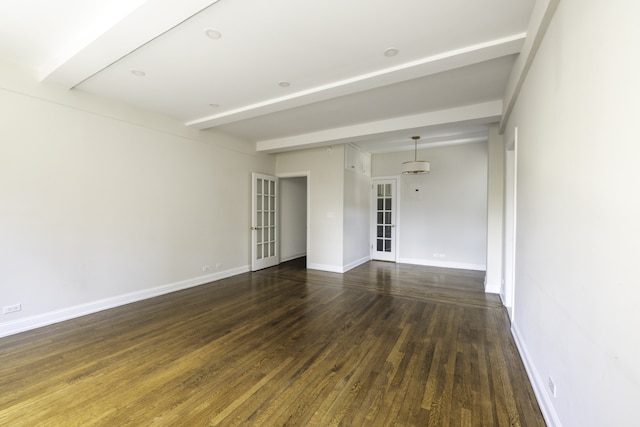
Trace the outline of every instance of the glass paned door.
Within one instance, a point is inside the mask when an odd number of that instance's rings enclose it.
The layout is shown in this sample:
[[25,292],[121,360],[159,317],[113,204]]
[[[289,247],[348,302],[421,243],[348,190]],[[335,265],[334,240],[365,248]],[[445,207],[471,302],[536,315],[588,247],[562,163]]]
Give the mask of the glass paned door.
[[372,257],[373,259],[389,261],[396,261],[396,189],[396,179],[381,179],[379,180],[373,179],[373,216]]
[[254,271],[279,264],[278,242],[277,240],[278,232],[277,216],[278,190],[278,177],[254,173],[252,175],[252,196],[253,200],[252,205],[252,269]]

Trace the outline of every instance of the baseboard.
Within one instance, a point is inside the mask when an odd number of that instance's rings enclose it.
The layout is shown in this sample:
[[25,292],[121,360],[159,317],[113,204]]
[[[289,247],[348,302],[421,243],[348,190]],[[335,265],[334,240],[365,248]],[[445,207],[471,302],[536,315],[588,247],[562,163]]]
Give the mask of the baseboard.
[[299,254],[285,257],[281,257],[280,262],[285,262],[303,257],[307,256],[306,255],[306,252],[304,252]]
[[346,272],[363,264],[371,260],[370,256],[366,256],[366,257],[360,259],[348,264],[344,266],[343,270]]
[[485,283],[485,292],[487,293],[500,294],[501,292],[501,284],[499,283]]
[[343,266],[329,265],[320,264],[307,262],[307,268],[310,269],[330,272],[339,273],[344,273],[344,270],[345,271]]
[[216,281],[250,271],[249,265],[241,267],[223,271],[178,282],[112,297],[53,311],[0,324],[0,337],[3,337],[72,319],[116,307],[166,294]]
[[397,260],[398,263],[412,264],[417,265],[448,268],[459,269],[482,271],[486,271],[486,265],[482,264],[476,264],[455,262],[445,261],[440,261],[424,259],[420,259],[404,258],[399,257]]
[[497,295],[499,295],[502,305],[504,306],[507,311],[509,319],[510,319],[512,323],[514,318],[513,315],[513,307],[508,305],[504,294],[502,293],[504,292],[501,292]]
[[552,398],[547,391],[546,383],[540,375],[533,362],[530,356],[526,346],[519,332],[516,324],[512,323],[511,331],[522,360],[531,383],[543,416],[548,427],[562,427],[562,426],[551,400]]

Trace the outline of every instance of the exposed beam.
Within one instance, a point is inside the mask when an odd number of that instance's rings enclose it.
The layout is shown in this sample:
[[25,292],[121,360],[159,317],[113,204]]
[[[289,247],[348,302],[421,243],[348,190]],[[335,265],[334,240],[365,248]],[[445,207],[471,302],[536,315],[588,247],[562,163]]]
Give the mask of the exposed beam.
[[270,153],[342,143],[353,141],[399,131],[425,128],[450,124],[492,123],[500,120],[502,112],[502,101],[498,100],[461,107],[365,123],[319,131],[290,137],[259,141],[255,144],[257,151]]
[[185,125],[203,129],[213,127],[305,105],[388,85],[426,76],[506,56],[519,53],[526,37],[525,33],[515,35],[478,44],[409,62],[351,78],[334,82],[288,95],[241,107],[236,109],[190,121]]
[[99,23],[92,23],[91,28],[72,44],[67,46],[48,63],[40,67],[39,74],[41,81],[60,84],[70,89],[161,35],[220,0],[193,0],[186,2],[177,2],[173,0],[138,0],[132,2],[129,8],[105,17]]
[[499,130],[501,135],[504,133],[506,125],[535,56],[559,4],[561,0],[540,0],[535,3],[533,12],[529,23],[526,40],[518,57],[515,62],[508,80],[504,98],[504,110],[502,119]]

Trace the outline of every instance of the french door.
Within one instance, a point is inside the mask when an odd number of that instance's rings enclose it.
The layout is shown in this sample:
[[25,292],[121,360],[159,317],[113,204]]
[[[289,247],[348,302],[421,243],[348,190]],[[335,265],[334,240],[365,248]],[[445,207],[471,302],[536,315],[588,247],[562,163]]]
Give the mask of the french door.
[[396,206],[397,194],[397,183],[396,179],[373,179],[373,207],[372,258],[376,260],[392,261],[396,262],[396,235],[397,211]]
[[273,266],[279,264],[278,229],[278,214],[277,210],[278,202],[278,177],[255,173],[252,173],[252,262],[251,269],[254,271]]

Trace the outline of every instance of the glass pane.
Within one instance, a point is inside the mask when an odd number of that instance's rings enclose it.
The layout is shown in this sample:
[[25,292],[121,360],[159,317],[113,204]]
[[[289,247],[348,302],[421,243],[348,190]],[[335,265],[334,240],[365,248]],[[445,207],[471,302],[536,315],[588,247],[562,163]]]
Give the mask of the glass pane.
[[263,223],[262,219],[262,215],[263,214],[259,213],[257,215],[257,227],[262,227]]
[[262,244],[257,244],[257,259],[262,259]]
[[385,219],[385,224],[391,224],[391,212],[386,212],[384,213]]
[[382,224],[384,223],[383,219],[383,215],[385,215],[381,212],[378,212],[377,215],[377,224]]
[[267,228],[263,228],[261,231],[262,235],[263,233],[263,237],[262,241],[264,242],[267,242],[268,240],[268,230]]
[[381,226],[377,226],[377,237],[383,237],[383,227]]
[[391,227],[389,226],[385,226],[385,233],[384,237],[389,238],[391,238]]
[[386,200],[385,198],[385,210],[391,211],[392,210],[391,205],[392,207],[392,200],[391,198],[387,198]]
[[269,245],[270,249],[269,256],[275,256],[275,243],[270,243]]
[[385,252],[391,252],[391,240],[386,240],[384,241],[385,245]]
[[262,242],[262,230],[258,230],[256,231],[257,235],[257,242],[258,244]]
[[378,200],[377,198],[377,210],[384,210],[384,204],[383,206],[384,199],[379,198]]
[[270,181],[270,193],[268,194],[275,195],[275,181]]
[[262,196],[258,194],[256,197],[256,207],[257,211],[263,210],[262,209]]
[[377,187],[377,196],[380,197],[384,196],[384,185],[380,184],[378,184]]
[[391,184],[385,184],[385,194],[386,196],[390,196],[392,195],[391,190]]
[[269,230],[269,239],[272,243],[275,239],[275,227],[270,227]]
[[377,239],[377,251],[383,251],[383,242],[385,242],[381,239]]
[[257,179],[257,186],[256,190],[257,194],[262,194],[263,180],[261,179]]
[[275,212],[270,212],[270,225],[274,226],[275,224]]

